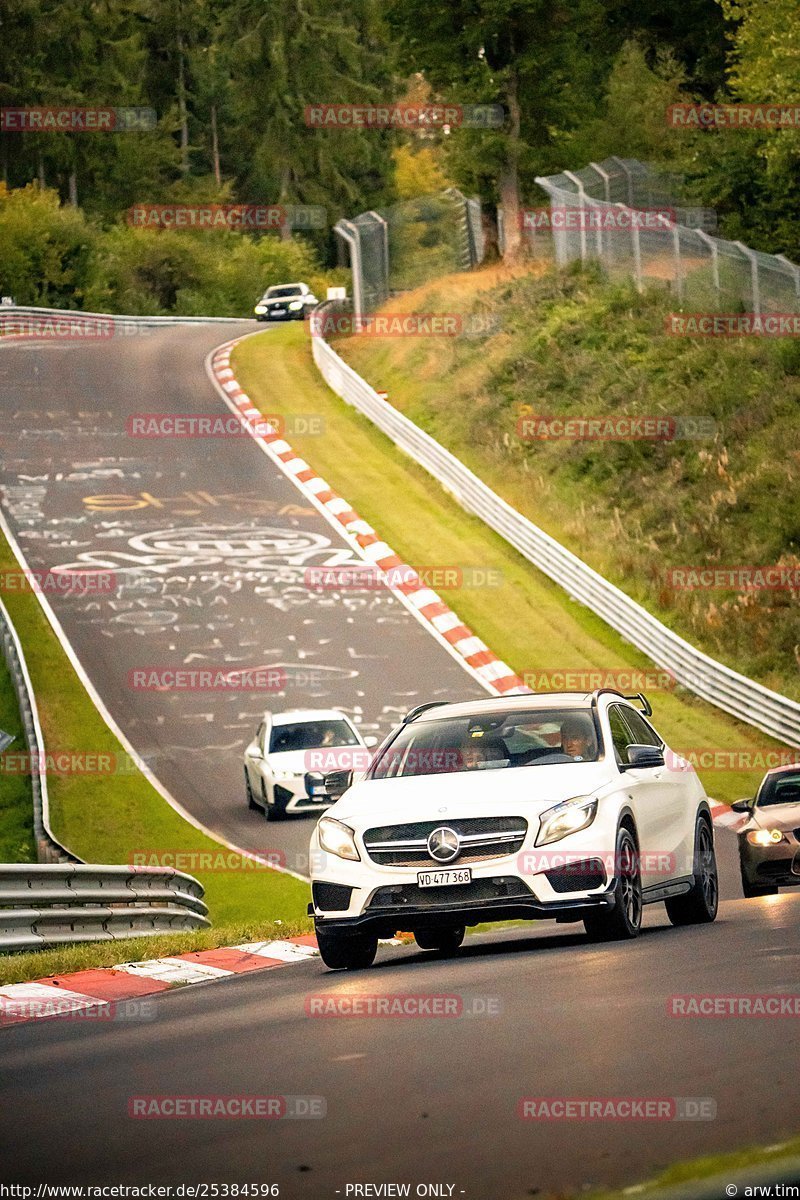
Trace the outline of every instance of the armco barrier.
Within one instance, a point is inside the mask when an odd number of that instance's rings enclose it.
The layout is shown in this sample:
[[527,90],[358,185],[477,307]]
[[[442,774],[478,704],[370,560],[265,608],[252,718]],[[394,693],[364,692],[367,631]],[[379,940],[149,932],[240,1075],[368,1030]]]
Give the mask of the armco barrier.
[[166,315],[156,316],[145,316],[98,313],[86,311],[57,309],[31,306],[0,305],[0,341],[2,341],[2,317],[85,318],[117,323],[124,329],[125,323],[129,323],[157,328],[185,324],[231,324],[253,319],[249,317],[217,317]]
[[0,951],[25,951],[65,944],[108,941],[209,927],[202,885],[193,877],[171,869],[137,868],[119,865],[105,866],[68,863],[52,865],[0,864]]
[[504,501],[446,449],[381,397],[319,336],[311,338],[315,363],[333,392],[364,415],[441,484],[469,512],[475,514],[534,565],[602,619],[660,667],[670,672],[680,684],[710,703],[792,747],[800,747],[800,705],[721,664],[671,631],[632,599]]
[[21,645],[6,608],[0,599],[0,650],[8,668],[16,694],[32,768],[30,777],[33,803],[33,823],[37,849],[37,857],[40,862],[81,862],[78,858],[55,838],[50,827],[48,790],[46,771],[39,771],[38,766],[44,759],[45,747],[34,693]]

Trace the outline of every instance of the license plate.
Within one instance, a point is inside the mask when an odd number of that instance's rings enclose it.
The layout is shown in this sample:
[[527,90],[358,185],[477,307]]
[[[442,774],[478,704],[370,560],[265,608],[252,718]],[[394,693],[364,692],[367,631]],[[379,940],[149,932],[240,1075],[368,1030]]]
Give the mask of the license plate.
[[272,309],[273,315],[284,315],[286,311],[284,308],[276,308],[278,307]]
[[419,888],[425,888],[469,884],[472,879],[471,869],[458,869],[437,871],[419,872],[417,877]]

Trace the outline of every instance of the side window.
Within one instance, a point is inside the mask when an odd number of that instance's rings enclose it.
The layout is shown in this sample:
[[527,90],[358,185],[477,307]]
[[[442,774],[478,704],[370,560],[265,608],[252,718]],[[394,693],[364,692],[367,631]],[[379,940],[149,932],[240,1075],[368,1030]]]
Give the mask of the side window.
[[650,745],[660,748],[665,744],[659,736],[637,711],[631,708],[624,708],[624,719],[631,735],[629,741],[634,744]]
[[627,746],[632,740],[622,714],[620,706],[612,705],[609,709],[609,721],[616,760],[618,764],[627,763]]

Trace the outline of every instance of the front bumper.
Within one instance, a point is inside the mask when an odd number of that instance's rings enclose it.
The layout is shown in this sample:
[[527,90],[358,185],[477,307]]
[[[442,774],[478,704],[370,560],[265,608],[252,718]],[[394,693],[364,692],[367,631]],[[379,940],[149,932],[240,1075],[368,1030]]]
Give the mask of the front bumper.
[[763,846],[756,846],[747,842],[745,834],[740,835],[740,858],[743,874],[750,883],[756,885],[783,886],[800,886],[800,842],[791,831],[786,831],[787,842]]

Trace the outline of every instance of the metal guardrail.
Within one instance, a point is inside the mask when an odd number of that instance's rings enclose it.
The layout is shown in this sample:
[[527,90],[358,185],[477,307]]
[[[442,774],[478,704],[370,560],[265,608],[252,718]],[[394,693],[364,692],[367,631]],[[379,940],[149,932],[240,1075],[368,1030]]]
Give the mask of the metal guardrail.
[[82,861],[55,838],[50,825],[47,773],[40,768],[44,761],[45,747],[35,698],[22,647],[6,608],[0,599],[0,650],[8,668],[16,694],[31,765],[31,784],[33,804],[33,825],[39,862],[77,862]]
[[119,865],[103,866],[71,863],[54,865],[0,864],[0,951],[25,951],[66,944],[108,941],[209,927],[202,885],[191,876],[171,869],[138,868]]
[[0,305],[0,335],[2,335],[4,318],[32,317],[75,318],[87,318],[114,325],[119,324],[123,332],[132,332],[125,325],[158,327],[185,324],[233,324],[252,319],[248,317],[222,317],[169,315],[153,316],[143,316],[101,313],[79,310],[69,310],[30,306]]
[[800,747],[800,705],[725,666],[688,643],[502,499],[446,449],[386,401],[319,336],[311,338],[315,363],[331,389],[365,416],[444,487],[465,510],[477,516],[572,597],[582,603],[689,690],[715,706],[792,747]]

